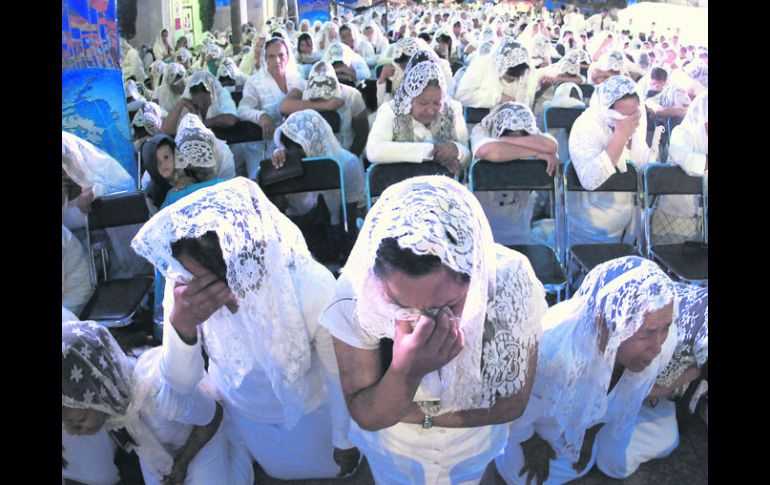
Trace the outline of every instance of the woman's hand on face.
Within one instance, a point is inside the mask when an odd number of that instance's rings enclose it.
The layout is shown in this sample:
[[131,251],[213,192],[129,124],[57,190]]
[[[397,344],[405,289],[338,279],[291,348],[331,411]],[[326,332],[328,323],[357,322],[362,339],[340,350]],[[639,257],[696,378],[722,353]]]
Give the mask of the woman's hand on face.
[[616,121],[616,131],[625,139],[629,139],[633,134],[638,127],[640,122],[642,112],[638,110],[633,114],[628,116],[622,120]]
[[286,150],[282,148],[274,150],[271,157],[272,164],[275,169],[281,169],[286,161]]
[[197,337],[197,326],[210,318],[212,314],[225,305],[234,313],[234,309],[237,310],[237,300],[225,282],[221,281],[212,273],[193,259],[185,257],[179,257],[180,261],[189,272],[193,274],[194,279],[186,284],[176,283],[174,290],[174,305],[169,320],[172,325],[183,339],[193,343]]
[[83,214],[87,214],[90,212],[92,204],[95,199],[92,187],[83,191],[77,199],[77,206]]
[[259,123],[262,129],[263,133],[263,140],[272,140],[274,134],[275,128],[274,122],[270,116],[266,114],[262,114],[259,119]]
[[517,475],[522,476],[526,471],[527,475],[527,485],[532,482],[539,485],[548,480],[550,471],[550,460],[556,458],[556,453],[547,441],[543,439],[535,432],[531,438],[521,443],[524,460],[524,464]]
[[421,379],[424,375],[441,368],[457,356],[464,346],[464,336],[462,332],[457,326],[455,320],[449,316],[446,310],[441,310],[435,319],[422,314],[413,329],[411,323],[406,321],[396,321],[396,333],[394,343],[392,365],[394,369],[404,371],[411,377]]

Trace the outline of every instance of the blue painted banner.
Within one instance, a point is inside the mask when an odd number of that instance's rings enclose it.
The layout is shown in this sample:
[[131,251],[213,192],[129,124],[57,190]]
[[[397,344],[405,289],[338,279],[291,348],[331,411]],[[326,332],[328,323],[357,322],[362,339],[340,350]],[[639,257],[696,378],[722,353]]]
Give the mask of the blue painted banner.
[[323,22],[330,21],[330,16],[329,1],[315,0],[297,0],[297,5],[300,21],[307,19],[312,24],[317,20]]
[[137,168],[132,144],[120,62],[116,5],[115,0],[62,0],[62,129],[86,140],[105,151],[118,161],[132,177],[137,178]]

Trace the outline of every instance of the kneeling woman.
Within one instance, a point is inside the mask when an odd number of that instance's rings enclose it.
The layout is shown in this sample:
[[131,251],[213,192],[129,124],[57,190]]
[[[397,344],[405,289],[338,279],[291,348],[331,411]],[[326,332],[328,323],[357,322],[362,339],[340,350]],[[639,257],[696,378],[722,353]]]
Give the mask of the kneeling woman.
[[526,405],[534,377],[541,318],[546,309],[544,290],[526,257],[494,243],[489,225],[477,200],[468,190],[447,176],[414,177],[387,188],[370,212],[320,322],[332,332],[344,395],[353,420],[349,437],[367,457],[377,484],[448,483],[478,483],[489,462],[501,451],[508,436],[508,423],[520,416]]
[[617,258],[596,267],[588,274],[574,297],[549,309],[542,321],[543,334],[538,357],[536,378],[532,396],[523,417],[512,424],[510,439],[503,454],[496,459],[497,469],[508,484],[524,484],[534,477],[536,483],[561,484],[586,475],[596,461],[600,470],[612,476],[617,468],[625,468],[624,451],[628,445],[643,401],[651,390],[659,373],[669,362],[676,346],[677,332],[672,323],[676,298],[671,280],[652,262],[638,257]]
[[177,393],[161,379],[159,364],[161,348],[155,348],[143,354],[134,368],[108,330],[92,322],[71,321],[62,324],[62,422],[68,435],[94,435],[106,427],[121,441],[125,441],[138,453],[145,483],[154,485],[162,483],[187,484],[228,483],[229,463],[224,433],[220,428],[224,409],[213,397],[213,391],[202,382],[193,393],[182,395]]

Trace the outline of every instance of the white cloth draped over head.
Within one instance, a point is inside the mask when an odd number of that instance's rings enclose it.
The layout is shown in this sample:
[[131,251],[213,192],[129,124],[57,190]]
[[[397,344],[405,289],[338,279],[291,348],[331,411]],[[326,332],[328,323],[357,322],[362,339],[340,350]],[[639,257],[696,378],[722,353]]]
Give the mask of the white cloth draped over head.
[[193,57],[190,51],[185,47],[179,47],[175,52],[174,58],[178,62],[182,64],[192,61]]
[[[356,299],[355,313],[357,322],[368,335],[378,338],[394,338],[396,317],[415,310],[402,308],[385,300],[374,270],[378,249],[385,238],[394,238],[401,249],[408,249],[416,254],[437,256],[448,269],[470,276],[470,280],[462,315],[456,315],[465,338],[465,347],[458,356],[440,369],[440,413],[491,407],[498,397],[505,397],[517,393],[525,383],[528,354],[539,338],[539,319],[546,306],[544,297],[539,304],[527,301],[522,309],[517,299],[529,300],[535,292],[530,279],[520,274],[521,267],[500,269],[510,262],[501,257],[493,238],[489,224],[477,199],[463,186],[449,177],[437,176],[420,176],[395,184],[386,189],[369,213],[342,273],[350,280]],[[497,353],[504,348],[517,353],[509,359]],[[517,296],[510,295],[507,291],[517,291]],[[512,362],[516,363],[516,370],[511,370]]]
[[170,474],[174,460],[158,441],[149,428],[142,420],[139,414],[149,389],[134,383],[132,365],[108,330],[91,321],[70,321],[62,324],[62,406],[79,409],[93,409],[107,414],[106,427],[112,430],[125,428],[137,445],[136,452],[153,470],[159,478]]
[[572,82],[563,82],[557,86],[552,99],[544,103],[544,107],[577,108],[585,108],[585,103],[581,100],[583,99],[581,90],[577,84]]
[[491,58],[494,64],[498,77],[502,77],[509,68],[515,67],[521,64],[530,64],[530,57],[526,48],[517,42],[512,37],[506,36],[501,39],[494,51]]
[[152,102],[144,102],[142,106],[136,113],[132,121],[132,127],[139,128],[144,128],[150,136],[158,134],[163,120],[168,114],[166,111],[157,104]]
[[559,74],[565,75],[576,76],[580,76],[580,65],[582,56],[579,51],[575,50],[568,52],[555,64]]
[[[266,58],[268,43],[272,46],[276,43],[282,43],[287,53],[285,72],[287,83],[291,80],[297,80],[301,79],[296,63],[292,46],[284,39],[280,37],[272,37],[265,42],[265,46],[261,49],[260,56],[260,72],[262,76],[269,76]],[[292,85],[297,81],[292,81]]]
[[319,61],[313,65],[308,75],[307,84],[302,96],[302,100],[327,100],[335,97],[342,98],[341,89],[334,69],[329,62]]
[[700,59],[696,59],[683,68],[684,70],[689,77],[694,80],[699,82],[703,87],[708,88],[708,64]]
[[223,60],[218,69],[217,78],[228,77],[236,81],[236,82],[240,82],[243,76],[243,75],[238,67],[235,63],[233,59],[228,57]]
[[343,149],[334,135],[331,127],[317,111],[308,109],[292,113],[274,132],[274,142],[278,148],[285,148],[280,139],[282,134],[302,146],[306,156],[311,157],[329,156],[333,157],[340,153]]
[[176,145],[175,168],[179,170],[186,168],[189,166],[205,168],[217,167],[215,152],[215,135],[210,129],[206,127],[198,116],[189,112],[180,121],[175,140]]
[[334,41],[327,47],[322,57],[323,61],[331,63],[341,61],[346,65],[350,67],[355,62],[365,63],[364,59],[361,56],[348,46],[340,41]]
[[327,21],[323,25],[317,35],[316,39],[319,50],[325,50],[334,42],[339,40],[339,34],[337,25],[333,22]]
[[110,193],[135,190],[135,183],[133,179],[118,161],[102,150],[89,142],[70,133],[62,131],[62,168],[71,179],[83,189],[92,188],[95,198]]
[[625,58],[622,52],[618,50],[613,50],[603,55],[602,55],[598,62],[598,67],[603,70],[608,71],[614,71],[624,75],[626,74],[625,65]]
[[678,340],[676,349],[668,365],[659,375],[656,383],[663,386],[668,387],[688,369],[693,366],[700,368],[708,361],[708,287],[704,288],[677,282],[674,286],[674,292],[678,300],[678,313],[675,323],[677,330]]
[[155,57],[156,61],[162,61],[167,59],[173,57],[174,52],[174,48],[170,44],[169,36],[167,39],[169,45],[163,43],[162,34],[164,30],[168,33],[167,29],[162,29],[158,33],[155,40],[153,47],[153,53]]
[[501,104],[490,112],[481,122],[482,127],[486,130],[490,137],[499,138],[507,129],[515,132],[522,130],[531,135],[537,135],[541,134],[538,128],[534,114],[525,104],[509,101]]
[[638,94],[636,84],[631,78],[620,75],[616,75],[607,79],[598,86],[596,90],[596,100],[588,109],[594,110],[598,115],[601,120],[614,127],[615,116],[620,115],[612,107],[616,101],[625,96],[631,94]]
[[149,69],[153,84],[153,89],[157,90],[159,86],[165,70],[167,64],[160,60],[156,60],[151,64]]
[[289,270],[311,262],[311,256],[299,229],[270,202],[255,182],[241,176],[213,186],[204,188],[161,210],[142,227],[132,242],[132,248],[156,267],[167,278],[178,281],[189,281],[193,277],[172,255],[171,243],[184,238],[199,238],[211,230],[217,234],[227,269],[227,283],[240,305],[235,315],[222,306],[200,328],[206,352],[217,365],[229,387],[238,388],[252,369],[257,368],[264,372],[282,405],[286,427],[291,430],[303,414],[305,403],[314,397],[309,395],[310,379],[320,379],[317,366],[311,366],[311,343]]
[[183,91],[182,97],[186,99],[192,99],[190,92],[191,88],[198,85],[203,85],[206,90],[211,96],[211,106],[216,108],[217,110],[222,106],[224,96],[229,96],[224,88],[215,76],[211,72],[207,70],[196,71],[187,79],[184,92]]
[[454,124],[454,114],[450,104],[446,102],[447,96],[447,90],[443,72],[436,62],[427,60],[417,64],[406,71],[403,79],[390,103],[394,114],[393,129],[393,141],[399,141],[410,142],[414,141],[413,119],[411,113],[413,99],[421,94],[429,84],[437,86],[441,91],[441,97],[442,107],[428,128],[429,128],[435,140],[446,141],[453,141],[457,139]]
[[[538,353],[537,376],[533,391],[543,402],[545,416],[555,419],[563,431],[564,447],[561,451],[574,463],[578,460],[585,432],[590,426],[603,418],[608,408],[608,391],[619,345],[634,335],[643,326],[646,315],[674,302],[674,320],[677,314],[673,283],[654,262],[638,257],[626,257],[612,260],[596,267],[588,273],[577,294],[567,301],[558,304],[548,310],[542,321],[543,334]],[[671,358],[676,342],[676,328],[672,325],[661,352],[650,365],[640,372],[625,371],[618,385],[616,397],[623,415],[607,424],[617,438],[632,428],[641,406],[656,380],[658,370]],[[604,351],[600,349],[600,325],[604,325],[608,335]]]

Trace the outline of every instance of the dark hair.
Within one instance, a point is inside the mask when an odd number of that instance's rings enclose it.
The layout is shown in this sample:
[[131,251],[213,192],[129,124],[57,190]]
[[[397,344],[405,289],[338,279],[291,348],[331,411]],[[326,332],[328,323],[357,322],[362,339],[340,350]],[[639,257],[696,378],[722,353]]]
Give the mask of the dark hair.
[[523,63],[516,66],[508,68],[505,74],[512,77],[516,79],[520,78],[529,68],[528,63]]
[[418,37],[424,40],[429,43],[432,41],[431,36],[427,33],[423,32],[418,35]]
[[437,37],[437,42],[448,44],[447,58],[451,55],[452,49],[452,40],[450,36],[446,34],[442,34]]
[[411,58],[410,56],[406,54],[402,54],[401,56],[395,59],[394,60],[393,62],[397,64],[403,64],[408,63],[409,59]]
[[197,238],[182,238],[171,243],[172,256],[177,259],[181,256],[185,255],[193,259],[205,268],[217,276],[219,280],[227,282],[227,267],[224,260],[218,236],[215,231],[209,231]]
[[525,130],[518,130],[514,131],[514,130],[507,129],[502,132],[500,136],[526,136],[531,135]]
[[299,156],[299,158],[306,158],[306,155],[302,146],[290,138],[282,131],[280,138],[281,142],[284,146],[288,152],[296,152]]
[[425,50],[419,50],[410,58],[411,66],[413,67],[422,62],[429,61],[433,59],[429,52]]
[[349,31],[351,30],[349,26],[346,23],[339,28],[339,34],[341,35],[344,29],[345,30]]
[[629,93],[616,100],[609,108],[614,109],[616,103],[623,100],[630,99],[635,98],[633,99],[639,100],[639,98],[638,94],[634,93]]
[[283,40],[282,36],[278,36],[274,35],[271,39],[267,40],[265,44],[264,45],[264,50],[266,51],[268,47],[276,43],[280,43],[288,53],[288,48]]
[[[418,255],[409,249],[402,249],[394,237],[390,237],[382,240],[376,254],[374,269],[374,274],[379,278],[384,278],[396,271],[403,273],[411,277],[420,277],[434,272],[443,266],[440,257],[433,255]],[[465,282],[470,281],[470,276],[464,273],[456,273],[457,277]]]
[[313,44],[312,38],[309,34],[305,32],[298,36],[298,44],[303,41],[308,41],[312,44],[311,45]]
[[203,83],[201,83],[190,87],[189,93],[192,95],[201,93],[210,94]]
[[667,79],[668,74],[666,70],[660,67],[656,67],[651,70],[650,75],[651,79],[659,81],[666,81]]
[[136,139],[140,139],[145,137],[149,135],[149,134],[144,126],[134,126],[134,135]]
[[176,144],[173,138],[166,134],[158,134],[145,140],[141,148],[143,167],[150,175],[151,181],[146,192],[147,196],[156,207],[160,207],[165,200],[167,194],[171,187],[169,183],[159,172],[157,166],[157,150],[164,145],[169,146],[172,151],[175,151]]

